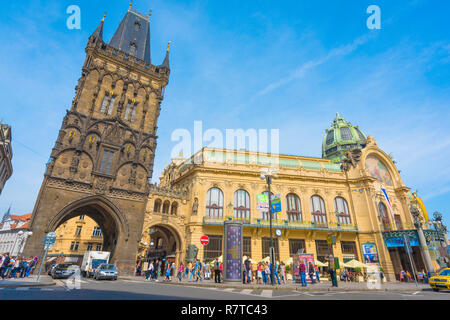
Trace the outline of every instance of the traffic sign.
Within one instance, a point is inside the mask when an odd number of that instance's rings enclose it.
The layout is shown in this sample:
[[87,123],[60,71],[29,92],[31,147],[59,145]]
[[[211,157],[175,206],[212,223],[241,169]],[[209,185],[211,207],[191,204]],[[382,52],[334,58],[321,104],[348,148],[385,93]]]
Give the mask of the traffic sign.
[[202,236],[200,240],[202,245],[205,246],[209,244],[209,237],[207,236]]
[[51,232],[47,234],[44,239],[43,244],[46,245],[50,245],[55,243],[57,237],[55,232]]

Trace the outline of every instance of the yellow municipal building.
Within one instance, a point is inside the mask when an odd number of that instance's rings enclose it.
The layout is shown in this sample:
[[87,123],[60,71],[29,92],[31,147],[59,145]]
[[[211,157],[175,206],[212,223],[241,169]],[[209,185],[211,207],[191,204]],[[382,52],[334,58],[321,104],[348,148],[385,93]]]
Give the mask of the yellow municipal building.
[[[159,185],[151,185],[137,261],[137,265],[158,258],[166,258],[177,263],[195,258],[208,262],[222,255],[224,224],[225,220],[237,220],[243,222],[243,253],[258,261],[270,255],[269,214],[257,210],[257,195],[268,191],[266,182],[260,178],[261,170],[268,167],[277,167],[277,174],[272,181],[271,192],[282,197],[282,213],[273,215],[276,261],[285,261],[301,250],[305,253],[314,254],[315,259],[325,262],[331,253],[343,263],[354,259],[364,263],[378,263],[383,269],[388,280],[393,281],[402,269],[410,271],[410,265],[405,248],[394,243],[405,234],[409,237],[415,269],[427,271],[425,255],[431,254],[434,268],[438,268],[436,252],[421,248],[410,205],[417,206],[419,214],[418,218],[423,224],[423,231],[429,244],[444,241],[442,234],[428,226],[428,219],[417,202],[416,198],[404,184],[393,159],[380,149],[373,137],[368,137],[357,127],[338,115],[327,131],[322,145],[323,159],[298,156],[265,154],[242,151],[204,148],[188,159],[176,158],[165,168]],[[77,217],[67,222],[65,227],[57,230],[58,238],[65,241],[58,241],[52,256],[76,254],[82,255],[85,250],[96,250],[89,243],[96,245],[91,234],[96,226],[95,221],[87,220],[83,226],[88,231],[87,238],[81,241],[77,252],[69,251],[81,220]],[[207,246],[201,245],[200,238],[205,234],[211,239]],[[330,234],[334,236],[335,244],[330,244],[326,241]],[[276,229],[281,230],[281,235],[275,236]]]

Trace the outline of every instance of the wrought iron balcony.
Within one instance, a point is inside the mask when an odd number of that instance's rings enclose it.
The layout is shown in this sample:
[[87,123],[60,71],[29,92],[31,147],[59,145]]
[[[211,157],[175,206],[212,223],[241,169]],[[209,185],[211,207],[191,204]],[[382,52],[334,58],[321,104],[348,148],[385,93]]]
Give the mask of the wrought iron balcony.
[[[299,221],[277,220],[272,220],[272,224],[273,228],[284,229],[312,230],[326,230],[330,231],[351,232],[358,232],[357,225],[347,224],[346,225],[335,223],[321,223],[321,224],[308,221]],[[225,221],[229,220],[234,221],[238,221],[243,223],[245,227],[266,228],[270,228],[270,220],[260,219],[243,219],[231,217],[209,217],[205,216],[203,219],[203,225],[223,225]]]

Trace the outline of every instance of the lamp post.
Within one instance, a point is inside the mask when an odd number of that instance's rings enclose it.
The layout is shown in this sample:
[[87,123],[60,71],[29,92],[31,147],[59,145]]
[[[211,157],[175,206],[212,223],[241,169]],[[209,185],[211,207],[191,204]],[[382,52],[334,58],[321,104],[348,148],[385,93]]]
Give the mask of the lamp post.
[[275,251],[274,253],[273,239],[272,224],[271,193],[271,189],[272,177],[275,177],[277,173],[275,169],[272,169],[268,168],[266,169],[261,171],[261,176],[260,176],[262,180],[266,180],[268,187],[268,201],[269,206],[268,211],[269,209],[270,233],[270,270],[271,284],[274,285],[274,266],[275,260],[274,262],[275,256],[274,258]]

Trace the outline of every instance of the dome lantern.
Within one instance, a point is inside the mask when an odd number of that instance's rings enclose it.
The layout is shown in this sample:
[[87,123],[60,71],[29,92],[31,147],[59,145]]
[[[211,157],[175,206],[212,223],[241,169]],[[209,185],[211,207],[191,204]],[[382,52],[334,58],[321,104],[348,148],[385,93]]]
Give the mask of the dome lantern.
[[334,162],[341,162],[345,156],[345,152],[355,149],[361,149],[365,147],[367,138],[363,132],[356,126],[347,121],[338,113],[337,113],[330,129],[326,130],[322,148],[322,157],[333,161]]

